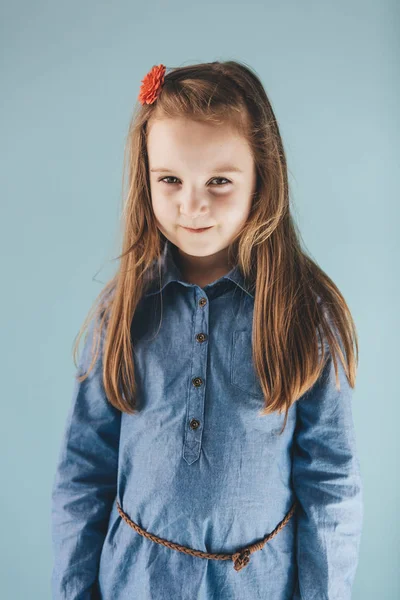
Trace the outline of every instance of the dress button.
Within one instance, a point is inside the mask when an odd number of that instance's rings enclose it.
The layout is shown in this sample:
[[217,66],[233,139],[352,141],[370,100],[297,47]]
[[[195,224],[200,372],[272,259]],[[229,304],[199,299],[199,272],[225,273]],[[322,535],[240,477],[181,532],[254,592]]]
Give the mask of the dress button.
[[192,429],[196,429],[200,426],[200,422],[196,419],[192,419],[190,422],[190,428]]
[[203,297],[199,300],[199,304],[202,308],[207,302],[207,299],[204,297]]
[[197,377],[192,379],[192,382],[195,387],[200,387],[203,383],[202,379],[199,377]]
[[200,333],[196,335],[196,340],[199,342],[204,342],[207,338],[207,334],[201,333]]

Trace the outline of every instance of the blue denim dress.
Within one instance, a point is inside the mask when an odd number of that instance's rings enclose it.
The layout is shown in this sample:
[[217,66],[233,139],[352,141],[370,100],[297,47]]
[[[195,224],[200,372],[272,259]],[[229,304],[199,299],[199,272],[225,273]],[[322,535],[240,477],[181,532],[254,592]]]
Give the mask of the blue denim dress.
[[[53,482],[51,524],[54,562],[51,583],[53,600],[349,600],[358,563],[363,516],[363,493],[352,412],[352,393],[339,360],[340,392],[336,389],[333,363],[330,358],[318,382],[291,407],[284,434],[279,435],[285,414],[258,415],[265,402],[252,362],[251,336],[254,296],[237,267],[204,288],[185,282],[174,258],[173,246],[167,239],[162,256],[162,280],[152,279],[132,321],[133,357],[138,388],[138,414],[121,413],[108,402],[103,388],[101,357],[86,380],[75,385]],[[249,563],[237,572],[232,562],[189,555],[146,538],[129,526],[118,511],[117,501],[130,519],[152,535],[203,552],[228,554],[263,539],[283,519],[296,499],[299,507],[283,528],[259,550],[251,554]],[[89,364],[93,323],[80,359],[79,369],[82,373]]]

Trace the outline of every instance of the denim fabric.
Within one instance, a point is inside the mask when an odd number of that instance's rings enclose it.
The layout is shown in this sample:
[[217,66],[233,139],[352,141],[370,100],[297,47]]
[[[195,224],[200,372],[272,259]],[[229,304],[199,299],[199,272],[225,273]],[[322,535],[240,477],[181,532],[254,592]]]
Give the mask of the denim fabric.
[[[254,297],[237,267],[204,288],[185,282],[175,260],[172,245],[168,240],[162,258],[162,285],[154,278],[140,304],[132,322],[133,356],[138,387],[138,414],[129,415],[112,408],[103,391],[101,358],[87,380],[75,384],[53,484],[51,525],[53,546],[52,597],[58,600],[260,600],[349,600],[357,566],[363,517],[362,486],[352,413],[351,391],[339,360],[340,391],[336,390],[333,364],[330,358],[318,382],[291,407],[285,432],[278,436],[285,414],[257,415],[265,400],[252,363],[251,336]],[[117,500],[130,518],[152,534],[191,548],[214,553],[232,553],[263,538],[283,519],[297,496],[299,508],[283,529],[260,550],[250,555],[250,564],[235,572],[232,561],[196,557],[168,548],[140,535],[121,518],[115,505]],[[83,371],[89,363],[92,326],[81,356],[79,370]]]

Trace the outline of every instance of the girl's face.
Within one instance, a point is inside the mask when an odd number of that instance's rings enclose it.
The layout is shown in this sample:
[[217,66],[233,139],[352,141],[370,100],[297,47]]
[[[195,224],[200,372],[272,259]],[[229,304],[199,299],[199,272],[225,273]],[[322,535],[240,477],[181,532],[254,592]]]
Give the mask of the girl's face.
[[[152,205],[159,230],[177,247],[184,260],[199,272],[206,267],[222,270],[227,267],[227,250],[235,235],[247,220],[256,186],[256,171],[250,148],[245,140],[229,125],[219,126],[197,122],[189,119],[154,119],[148,126],[148,151]],[[184,227],[199,228],[210,227],[203,232],[195,233],[189,231]]]

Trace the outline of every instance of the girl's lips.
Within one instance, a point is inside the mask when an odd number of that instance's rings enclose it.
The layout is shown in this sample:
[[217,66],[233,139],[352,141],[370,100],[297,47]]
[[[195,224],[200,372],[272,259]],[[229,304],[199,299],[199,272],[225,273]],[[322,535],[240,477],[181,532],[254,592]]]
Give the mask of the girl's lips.
[[205,231],[213,227],[211,225],[210,227],[197,229],[188,228],[184,227],[187,231],[195,233],[200,233]]

